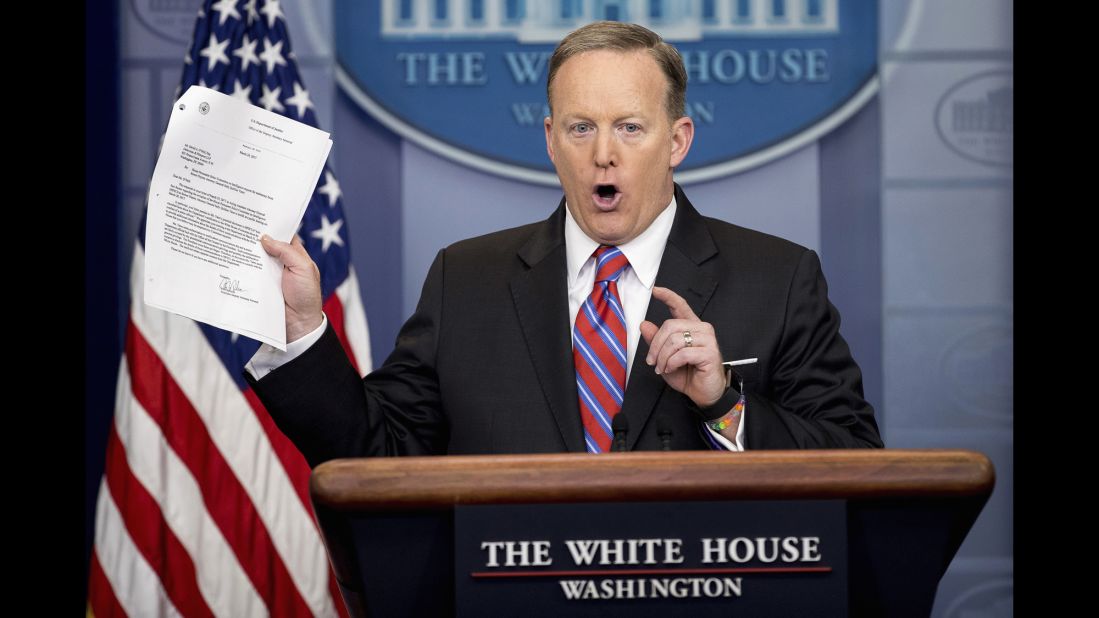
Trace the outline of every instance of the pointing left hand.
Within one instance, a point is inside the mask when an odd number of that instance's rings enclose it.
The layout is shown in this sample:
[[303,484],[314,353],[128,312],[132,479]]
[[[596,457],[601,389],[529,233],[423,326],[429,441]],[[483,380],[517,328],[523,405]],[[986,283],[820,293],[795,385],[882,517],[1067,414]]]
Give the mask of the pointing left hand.
[[684,299],[668,288],[653,287],[652,298],[664,303],[669,309],[672,317],[658,327],[650,321],[643,321],[640,327],[641,335],[650,346],[645,360],[672,388],[688,397],[700,408],[706,408],[717,402],[726,390],[726,377],[713,325],[699,319]]

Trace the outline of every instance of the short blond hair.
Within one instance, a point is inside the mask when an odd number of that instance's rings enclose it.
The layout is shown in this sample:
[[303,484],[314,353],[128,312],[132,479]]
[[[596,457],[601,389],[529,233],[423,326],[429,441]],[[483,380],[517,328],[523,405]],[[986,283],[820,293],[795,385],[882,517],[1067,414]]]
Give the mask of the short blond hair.
[[687,83],[687,76],[682,58],[676,48],[666,42],[656,33],[639,25],[612,21],[600,21],[585,25],[567,35],[558,45],[550,58],[547,82],[547,99],[552,113],[552,99],[550,92],[556,73],[568,59],[586,52],[598,50],[611,50],[625,52],[636,50],[647,50],[660,67],[668,82],[668,89],[665,105],[672,122],[685,115],[685,98]]

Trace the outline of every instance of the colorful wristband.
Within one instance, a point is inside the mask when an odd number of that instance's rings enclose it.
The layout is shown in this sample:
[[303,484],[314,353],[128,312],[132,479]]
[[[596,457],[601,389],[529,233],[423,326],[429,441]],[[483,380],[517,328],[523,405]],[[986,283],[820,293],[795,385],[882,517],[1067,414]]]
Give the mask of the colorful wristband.
[[[743,378],[734,372],[730,367],[726,367],[726,393],[713,405],[704,410],[700,411],[707,426],[713,430],[719,432],[730,426],[734,421],[740,417],[746,404],[744,391]],[[731,403],[732,397],[737,397],[735,403]],[[736,387],[731,386],[735,379]],[[706,418],[718,414],[715,418]]]
[[712,421],[706,421],[706,425],[715,432],[720,432],[732,425],[734,421],[740,417],[744,409],[745,403],[745,397],[742,392],[734,407],[724,415]]

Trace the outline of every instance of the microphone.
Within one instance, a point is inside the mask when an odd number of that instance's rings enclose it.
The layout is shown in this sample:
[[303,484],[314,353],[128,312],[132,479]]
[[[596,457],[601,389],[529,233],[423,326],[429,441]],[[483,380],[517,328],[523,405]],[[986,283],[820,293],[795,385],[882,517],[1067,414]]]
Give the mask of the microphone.
[[617,452],[623,452],[627,451],[627,444],[628,422],[626,415],[622,413],[617,413],[612,420],[613,440],[612,451]]
[[669,423],[666,415],[662,414],[657,417],[657,428],[661,443],[661,451],[670,451],[673,432]]

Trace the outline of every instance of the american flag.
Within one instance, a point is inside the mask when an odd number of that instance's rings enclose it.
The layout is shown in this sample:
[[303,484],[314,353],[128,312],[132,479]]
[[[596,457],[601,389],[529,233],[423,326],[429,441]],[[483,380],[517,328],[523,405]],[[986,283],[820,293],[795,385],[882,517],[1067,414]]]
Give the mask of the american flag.
[[[131,305],[124,353],[119,369],[113,426],[110,431],[103,479],[99,488],[87,608],[90,616],[174,616],[347,615],[327,558],[308,497],[309,468],[303,457],[279,430],[241,376],[242,368],[258,348],[259,342],[143,305],[144,226],[141,222],[130,274]],[[215,89],[316,127],[315,108],[296,68],[283,13],[277,0],[206,0],[199,12],[178,95],[194,84]],[[311,199],[299,233],[321,273],[325,311],[360,374],[369,371],[371,362],[366,319],[349,254],[340,187],[327,166]]]

